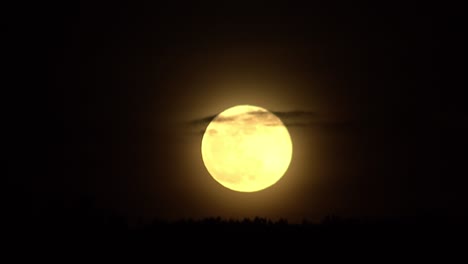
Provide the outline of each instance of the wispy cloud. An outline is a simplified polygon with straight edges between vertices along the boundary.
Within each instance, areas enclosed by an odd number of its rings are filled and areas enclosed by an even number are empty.
[[[315,124],[318,122],[318,116],[316,112],[304,111],[298,111],[280,112],[274,112],[274,114],[278,116],[283,122],[286,126],[306,126],[310,125]]]
[[[189,125],[194,126],[201,126],[205,127],[217,116],[215,115],[211,115],[213,116],[209,116],[202,118],[193,120],[189,122]]]
[[[413,127],[425,122],[433,124],[450,123],[460,123],[460,119],[465,124],[466,117],[455,117],[451,115],[434,115],[420,119],[418,123],[407,117],[398,115],[382,118],[376,113],[369,114],[369,116],[356,118],[350,117],[346,118],[334,116],[328,116],[315,112],[298,110],[296,111],[272,111],[276,116],[280,118],[284,125],[288,127],[313,127],[323,129],[343,130],[356,129],[392,129]],[[239,118],[244,122],[262,120],[265,125],[275,126],[277,123],[270,119],[269,112],[259,111],[252,111],[246,116],[239,116],[218,117],[214,122],[230,122]],[[205,130],[209,123],[213,121],[216,115],[212,115],[190,121],[189,123],[192,133],[204,133]]]
[[[316,125],[319,121],[317,117],[317,113],[308,111],[278,111],[273,113],[281,119],[284,125],[289,127],[296,126],[307,126]],[[204,132],[204,130],[209,123],[213,121],[216,115],[212,115],[190,121],[189,125],[197,131],[200,132]],[[260,111],[253,111],[248,113],[248,114],[257,118],[269,118],[268,112]],[[218,117],[214,122],[229,122],[235,120],[239,116],[231,116],[227,117]],[[272,125],[276,125],[275,123],[271,123]]]

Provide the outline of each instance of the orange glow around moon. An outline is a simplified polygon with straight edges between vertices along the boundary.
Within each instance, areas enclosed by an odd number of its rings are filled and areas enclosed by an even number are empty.
[[[288,130],[277,116],[263,108],[249,105],[238,105],[225,110],[215,117],[207,127],[202,139],[201,150],[203,161],[208,171],[217,182],[229,189],[241,192],[256,192],[272,186],[284,175],[288,168],[292,158],[292,142]]]

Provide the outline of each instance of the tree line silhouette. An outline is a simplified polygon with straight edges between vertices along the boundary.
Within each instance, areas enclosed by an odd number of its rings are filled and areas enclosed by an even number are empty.
[[[261,245],[273,248],[277,247],[290,248],[303,243],[310,245],[329,245],[339,243],[349,245],[359,245],[358,241],[363,241],[368,245],[378,241],[397,241],[401,243],[410,245],[424,241],[432,241],[436,238],[448,238],[453,235],[466,237],[466,217],[451,219],[442,214],[427,213],[411,218],[359,219],[353,218],[345,218],[335,215],[326,216],[320,221],[316,222],[305,219],[300,223],[290,223],[286,217],[274,220],[259,216],[251,218],[233,219],[226,219],[219,216],[198,219],[190,218],[175,220],[155,219],[149,222],[136,225],[130,225],[125,216],[112,210],[100,208],[96,205],[93,199],[83,199],[71,206],[59,201],[47,204],[39,210],[20,209],[7,229],[13,237],[19,237],[34,239],[54,238],[54,241],[84,240],[88,243],[102,244],[107,243],[118,244],[124,247],[131,245],[135,247],[147,247],[150,251],[155,244],[164,243],[166,247],[190,247],[194,245],[202,245],[208,247],[221,247],[232,244],[236,241],[243,241],[243,246],[254,247]]]

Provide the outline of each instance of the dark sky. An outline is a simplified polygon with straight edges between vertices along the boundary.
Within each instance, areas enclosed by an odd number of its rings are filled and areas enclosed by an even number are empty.
[[[448,49],[441,52],[442,44],[458,33],[442,31],[442,12],[434,6],[362,6],[352,3],[332,5],[306,4],[170,4],[155,1],[144,4],[68,4],[47,7],[40,19],[26,23],[34,32],[28,43],[44,57],[40,69],[46,69],[47,121],[37,120],[24,136],[32,132],[41,144],[28,155],[46,157],[47,162],[36,162],[45,172],[33,171],[30,166],[19,166],[15,173],[24,196],[32,197],[34,206],[40,207],[54,199],[70,203],[84,196],[94,197],[100,206],[117,210],[131,218],[146,217],[172,218],[215,216],[229,217],[260,216],[298,220],[304,218],[319,219],[328,214],[358,217],[404,216],[428,210],[456,214],[466,209],[463,173],[450,166],[449,161],[463,162],[459,155],[464,152],[463,141],[452,140],[466,131],[466,117],[460,114],[463,101],[457,93],[447,95],[447,86],[461,86],[455,78],[442,78],[441,70],[454,64],[441,65],[441,57],[457,56]],[[279,113],[290,130],[294,146],[293,159],[289,170],[280,182],[267,190],[254,194],[235,193],[220,186],[207,174],[200,157],[200,142],[204,119],[236,104],[255,104]],[[462,72],[453,67],[453,75]]]

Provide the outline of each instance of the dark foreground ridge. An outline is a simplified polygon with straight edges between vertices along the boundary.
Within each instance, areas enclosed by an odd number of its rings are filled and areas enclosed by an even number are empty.
[[[316,248],[379,248],[387,250],[397,247],[404,247],[410,249],[417,247],[433,248],[437,245],[457,244],[456,241],[464,241],[466,237],[466,217],[451,218],[441,214],[421,214],[415,217],[404,219],[376,219],[370,220],[342,218],[338,216],[328,216],[319,222],[304,221],[299,224],[289,223],[287,219],[272,220],[260,217],[240,219],[224,219],[220,217],[211,217],[200,219],[183,219],[176,221],[155,220],[149,223],[130,226],[123,216],[107,210],[98,209],[88,202],[75,207],[50,206],[40,211],[32,212],[21,211],[13,218],[7,230],[13,244],[21,247],[43,245],[76,249],[93,248],[110,248],[114,251],[120,249],[153,252],[165,252],[171,248],[184,249],[202,248],[206,249],[233,250],[260,248],[285,252],[289,250],[295,251],[304,247],[311,249]]]

